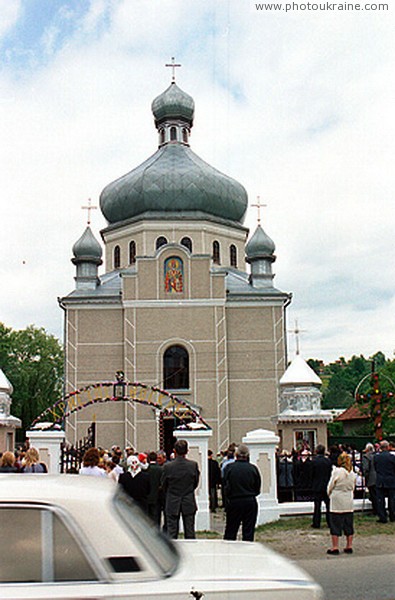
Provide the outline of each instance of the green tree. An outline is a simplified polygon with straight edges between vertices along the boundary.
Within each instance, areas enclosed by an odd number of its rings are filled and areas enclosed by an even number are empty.
[[[62,346],[56,337],[47,333],[43,328],[37,328],[32,325],[22,330],[13,330],[0,323],[0,366],[13,386],[14,390],[12,397],[12,414],[21,419],[23,430],[28,429],[32,422],[43,410],[56,402],[62,395],[63,374],[64,364]]]
[[[371,362],[362,356],[353,356],[348,362],[342,356],[335,363],[330,363],[326,369],[328,377],[328,383],[326,387],[323,391],[323,408],[346,408],[354,402],[355,398],[355,391],[361,379],[371,371]]]

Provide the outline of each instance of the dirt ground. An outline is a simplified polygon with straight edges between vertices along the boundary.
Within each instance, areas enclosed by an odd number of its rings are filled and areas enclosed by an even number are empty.
[[[323,530],[308,532],[301,530],[294,530],[291,532],[284,531],[257,536],[257,540],[267,544],[274,550],[295,560],[300,560],[314,558],[327,558],[326,551],[330,546],[330,535],[326,528]],[[357,530],[353,542],[354,553],[360,556],[364,556],[395,553],[395,536],[391,535],[381,534],[369,536],[358,536]],[[340,542],[340,548],[342,549],[346,543],[344,538]]]
[[[313,558],[328,558],[326,551],[331,545],[330,535],[325,523],[320,529],[312,529],[305,518],[303,527],[290,529],[263,527],[263,531],[258,528],[255,540],[266,544],[274,550],[294,560],[301,560]],[[358,535],[358,523],[355,524],[355,534],[353,543],[354,553],[360,556],[364,556],[395,553],[395,523],[376,524],[374,517],[370,517],[368,527],[364,527],[365,530]],[[224,515],[222,509],[211,516],[211,527],[218,537],[223,535],[224,529]],[[345,545],[345,538],[341,538],[340,543],[341,550]],[[377,533],[373,532],[377,529]]]

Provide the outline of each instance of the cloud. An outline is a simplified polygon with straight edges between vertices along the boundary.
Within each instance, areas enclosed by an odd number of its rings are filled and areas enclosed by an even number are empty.
[[[288,319],[298,316],[300,328],[307,330],[302,339],[302,351],[308,355],[335,359],[339,354],[368,353],[381,349],[392,353],[394,262],[392,258],[394,117],[392,104],[395,66],[394,21],[392,14],[381,15],[257,14],[250,3],[231,0],[212,3],[193,0],[130,0],[105,2],[59,4],[51,15],[42,16],[33,42],[24,49],[32,54],[26,63],[16,60],[0,73],[0,122],[2,137],[0,149],[3,220],[8,226],[0,239],[2,281],[8,292],[0,298],[1,316],[8,326],[21,327],[33,322],[61,336],[61,312],[55,299],[73,289],[74,267],[70,264],[71,248],[86,226],[81,208],[90,196],[95,204],[104,185],[135,167],[156,150],[157,136],[150,109],[152,99],[167,87],[171,73],[163,66],[174,55],[183,66],[177,71],[177,83],[196,99],[196,116],[191,138],[192,149],[211,164],[245,184],[252,204],[258,194],[267,206],[263,213],[263,226],[276,243],[275,286],[294,293]],[[15,28],[22,11],[20,3],[4,3],[19,9],[2,20]],[[97,210],[92,215],[96,236],[106,222]],[[10,57],[19,47],[17,37],[4,48]],[[256,222],[255,210],[250,210],[245,223],[254,230]]]
[[[15,25],[17,21],[20,16],[21,10],[21,0],[14,0],[11,2],[8,0],[0,0],[0,12],[1,16],[0,25],[0,38],[7,34],[10,29]]]

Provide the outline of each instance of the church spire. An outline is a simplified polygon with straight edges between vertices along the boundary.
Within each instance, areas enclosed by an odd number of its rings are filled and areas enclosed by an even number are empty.
[[[98,268],[102,263],[102,250],[101,246],[94,236],[90,227],[90,210],[97,207],[92,206],[89,199],[89,206],[81,208],[88,210],[88,223],[83,235],[74,243],[73,250],[74,257],[70,260],[76,265],[76,289],[95,289],[99,283],[98,272]]]
[[[254,287],[265,288],[273,287],[273,280],[274,276],[272,272],[272,263],[277,259],[274,254],[275,248],[275,244],[262,228],[260,222],[260,209],[266,205],[261,204],[259,196],[257,204],[251,205],[258,208],[258,225],[253,235],[246,246],[246,262],[251,264],[251,269],[250,282]]]
[[[190,131],[193,125],[194,109],[194,102],[193,98],[179,88],[175,82],[175,69],[182,66],[176,62],[173,56],[172,61],[164,66],[172,68],[172,81],[169,87],[161,94],[154,99],[152,103],[152,110],[155,120],[155,125],[159,133],[159,147],[169,144],[182,143],[180,144],[189,145],[189,139]]]

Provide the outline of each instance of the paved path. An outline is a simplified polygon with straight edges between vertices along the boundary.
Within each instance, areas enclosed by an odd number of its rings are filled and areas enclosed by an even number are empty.
[[[318,559],[301,560],[295,561],[322,586],[325,594],[325,600],[395,600],[395,554],[383,554],[362,557],[353,555],[349,556],[328,557],[324,560]]]

